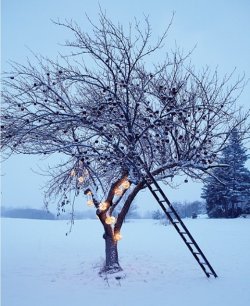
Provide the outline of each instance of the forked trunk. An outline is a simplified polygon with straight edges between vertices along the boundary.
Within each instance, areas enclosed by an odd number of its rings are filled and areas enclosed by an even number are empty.
[[[140,182],[132,191],[127,198],[119,214],[118,213],[117,219],[114,226],[113,226],[106,222],[107,216],[105,210],[101,211],[97,210],[97,214],[104,228],[104,233],[103,237],[105,241],[105,250],[106,260],[105,265],[100,273],[114,273],[122,270],[119,263],[118,252],[117,245],[118,247],[118,242],[121,238],[120,231],[125,218],[129,210],[131,204],[138,192],[143,188],[144,184],[143,182]],[[108,203],[112,203],[114,195],[114,191],[119,185],[117,183],[112,185],[110,192],[110,199],[108,195],[106,201]],[[112,208],[111,213],[114,212]],[[122,182],[123,178],[119,181]]]

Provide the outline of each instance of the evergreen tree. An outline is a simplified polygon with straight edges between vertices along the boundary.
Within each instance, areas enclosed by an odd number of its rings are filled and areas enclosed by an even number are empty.
[[[248,212],[250,209],[250,172],[244,165],[248,158],[246,150],[243,145],[237,129],[233,129],[229,136],[228,143],[222,151],[222,155],[219,161],[222,164],[228,165],[228,167],[223,167],[214,169],[209,177],[205,181],[202,196],[206,201],[206,206],[209,217],[237,217],[242,212]]]

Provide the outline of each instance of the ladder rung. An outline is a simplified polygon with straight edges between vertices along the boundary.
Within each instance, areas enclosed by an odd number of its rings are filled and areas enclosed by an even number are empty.
[[[203,262],[200,263],[203,265],[207,265],[207,263]]]
[[[180,232],[180,234],[186,234],[187,236],[187,232]]]
[[[186,242],[186,243],[192,245],[190,244],[195,244],[192,242]]]

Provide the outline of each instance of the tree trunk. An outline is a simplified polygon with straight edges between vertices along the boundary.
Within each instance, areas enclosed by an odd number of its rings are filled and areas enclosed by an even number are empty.
[[[105,265],[102,271],[100,272],[110,273],[114,273],[122,270],[119,263],[118,252],[117,245],[118,243],[111,237],[107,235],[104,235],[105,243],[105,250],[106,260]]]
[[[129,210],[131,204],[138,192],[143,188],[144,184],[143,182],[140,182],[133,190],[129,195],[117,217],[114,227],[106,223],[106,210],[97,210],[97,215],[102,224],[104,229],[104,233],[103,237],[105,241],[105,252],[106,260],[104,268],[99,273],[114,273],[122,270],[119,263],[117,244],[118,244],[118,241],[121,237],[118,238],[117,235],[120,235],[120,231],[123,223],[125,219],[126,215]],[[112,186],[108,196],[106,200],[107,203],[112,203],[114,195],[114,189],[118,186],[118,182],[112,185]],[[115,206],[111,207],[109,214],[113,215],[112,214],[113,210]],[[98,201],[96,205],[98,207]],[[94,202],[96,200],[93,198]]]

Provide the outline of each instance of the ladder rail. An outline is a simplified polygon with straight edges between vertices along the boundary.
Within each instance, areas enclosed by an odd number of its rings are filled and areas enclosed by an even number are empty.
[[[185,243],[208,278],[211,274],[215,277],[217,277],[217,275],[204,254],[193,237],[180,217],[164,193],[159,185],[151,174],[147,169],[145,169],[146,175],[144,175],[144,178],[147,186],[155,198],[162,209]],[[168,212],[166,208],[163,204],[165,201],[166,203],[171,211],[170,213]],[[158,191],[163,199],[165,200],[161,201],[159,197],[156,193],[156,191]],[[206,264],[207,265],[211,272],[212,273],[208,272],[204,266],[204,264]],[[148,180],[147,181],[148,177],[152,183],[156,189],[155,191]],[[199,255],[203,259],[205,263],[202,263],[200,260]],[[198,252],[197,252],[192,248],[191,243],[195,247]],[[177,224],[178,224],[184,229],[184,233],[182,231]],[[172,217],[171,212],[172,212],[175,218],[175,219]],[[188,237],[190,241],[187,241],[186,236]],[[178,223],[173,220],[178,219]]]

